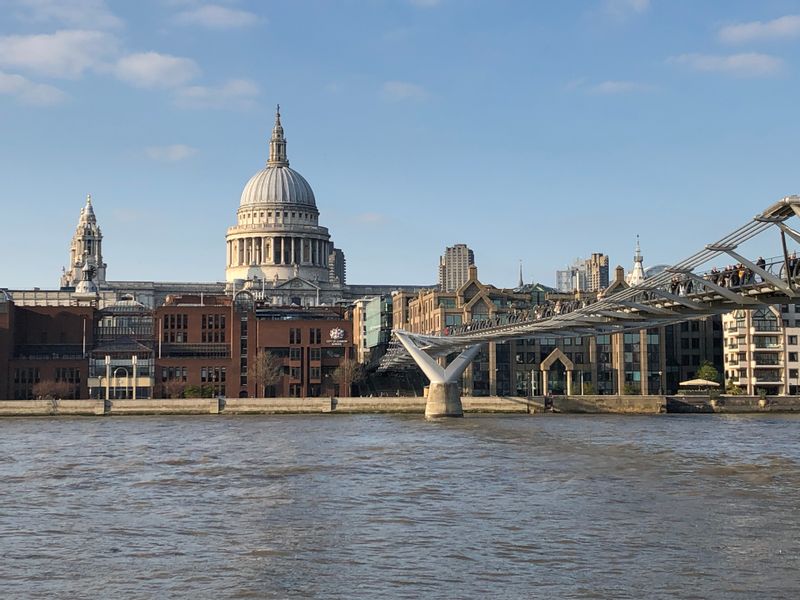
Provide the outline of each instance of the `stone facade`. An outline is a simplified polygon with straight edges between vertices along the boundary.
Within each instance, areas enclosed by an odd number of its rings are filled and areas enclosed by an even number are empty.
[[[743,393],[752,396],[763,392],[769,395],[797,394],[800,386],[800,361],[798,357],[800,350],[800,304],[767,307],[751,310],[739,310],[723,315],[724,347],[724,371],[726,384],[737,386]]]

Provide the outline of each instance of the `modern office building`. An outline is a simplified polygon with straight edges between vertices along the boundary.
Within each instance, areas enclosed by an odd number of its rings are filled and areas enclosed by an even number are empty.
[[[598,292],[609,286],[609,259],[607,255],[600,253],[594,253],[587,259],[577,258],[563,270],[556,270],[556,290],[563,293],[584,292]]]
[[[460,288],[469,278],[469,268],[475,264],[473,251],[464,244],[457,244],[451,247],[447,247],[444,254],[440,257],[439,270],[439,290],[446,292],[453,292]]]
[[[594,253],[586,261],[586,271],[587,291],[592,292],[598,292],[608,287],[609,283],[609,257],[601,253]]]

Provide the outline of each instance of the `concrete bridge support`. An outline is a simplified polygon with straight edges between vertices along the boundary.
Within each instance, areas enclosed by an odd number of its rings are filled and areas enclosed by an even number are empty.
[[[395,330],[395,335],[430,381],[427,397],[425,414],[426,418],[453,417],[463,417],[463,411],[458,379],[480,350],[481,344],[477,344],[469,347],[462,352],[445,368],[441,367],[434,358],[417,345],[408,333]]]

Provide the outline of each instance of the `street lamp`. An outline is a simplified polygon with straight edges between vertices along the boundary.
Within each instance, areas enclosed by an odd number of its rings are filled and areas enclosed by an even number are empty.
[[[104,362],[106,367],[105,384],[105,399],[108,400],[110,399],[110,369],[111,359],[110,355],[105,355]]]
[[[659,393],[658,391],[659,396],[663,394],[663,387],[664,389],[663,382],[663,371],[659,370],[658,375],[659,373]]]

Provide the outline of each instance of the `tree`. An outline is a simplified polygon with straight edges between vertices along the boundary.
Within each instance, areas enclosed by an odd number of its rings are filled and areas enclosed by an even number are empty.
[[[192,385],[184,387],[184,397],[189,398],[210,398],[214,397],[214,386],[207,384],[203,384],[199,386]]]
[[[256,392],[263,391],[263,396],[267,397],[267,389],[277,385],[282,379],[284,372],[283,361],[275,354],[266,349],[258,349],[255,359],[248,368],[248,376],[256,385]]]
[[[695,375],[696,378],[719,383],[719,373],[712,363],[708,361],[704,361],[699,368]]]
[[[185,387],[185,383],[183,381],[176,379],[172,379],[164,383],[162,387],[163,391],[163,395],[168,398],[181,398],[184,392]]]
[[[32,391],[34,396],[39,399],[61,399],[69,396],[72,392],[72,386],[66,382],[57,382],[53,380],[45,380],[33,385]]]
[[[335,370],[332,375],[334,380],[340,385],[340,395],[351,395],[353,384],[361,380],[363,376],[363,372],[362,365],[356,361],[350,358],[343,358]]]
[[[729,379],[726,385],[726,393],[730,395],[741,395],[744,391],[731,379]]]

